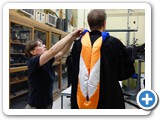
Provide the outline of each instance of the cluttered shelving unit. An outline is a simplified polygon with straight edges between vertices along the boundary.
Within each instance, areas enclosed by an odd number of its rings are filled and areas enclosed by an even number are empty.
[[[26,65],[27,63],[27,59],[25,55],[25,48],[26,44],[32,40],[35,40],[36,38],[40,38],[46,46],[47,48],[48,49],[62,38],[68,34],[68,33],[62,30],[56,28],[47,24],[42,23],[24,15],[19,13],[15,10],[10,10],[9,13],[9,44],[10,48],[9,53],[10,57],[9,64],[10,65],[9,72],[10,79],[9,82],[9,87],[10,91],[9,96],[10,102],[10,106],[12,105],[12,101],[16,98],[22,95],[27,94],[29,89],[28,85],[28,81],[27,72],[28,69]],[[65,63],[63,59],[53,63],[53,66],[55,70],[56,77],[54,83],[54,88],[53,95],[54,95],[63,88],[62,83],[62,64],[66,64]]]

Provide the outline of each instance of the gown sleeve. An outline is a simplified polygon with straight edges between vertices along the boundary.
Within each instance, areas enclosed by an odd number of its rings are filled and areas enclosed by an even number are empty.
[[[134,63],[130,58],[126,48],[120,40],[117,40],[118,51],[119,61],[118,60],[119,64],[118,62],[119,65],[118,72],[119,70],[118,74],[119,72],[118,76],[118,80],[123,81],[121,80],[125,80],[129,78],[135,73],[134,64]]]
[[[72,61],[73,65],[72,63],[72,82],[71,97],[71,109],[78,109],[77,98],[77,90],[78,80],[79,66],[80,51],[80,46],[81,48],[80,43],[80,41],[75,41],[75,43],[74,43],[71,51]]]

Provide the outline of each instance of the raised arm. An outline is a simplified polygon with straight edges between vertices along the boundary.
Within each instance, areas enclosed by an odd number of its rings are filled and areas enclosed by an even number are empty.
[[[40,61],[40,66],[44,65],[46,63],[61,51],[64,52],[64,50],[69,49],[68,47],[70,47],[72,43],[76,38],[76,37],[80,36],[81,33],[83,29],[81,28],[82,29],[78,29],[72,32],[65,37],[59,41],[54,45],[47,51],[41,55],[40,59],[39,63]],[[61,53],[60,58],[63,54],[65,53]],[[57,59],[60,57],[56,58]]]
[[[59,53],[55,55],[55,61],[56,61],[62,58],[62,56],[63,56],[67,53],[73,42],[74,41],[69,41],[65,46]]]

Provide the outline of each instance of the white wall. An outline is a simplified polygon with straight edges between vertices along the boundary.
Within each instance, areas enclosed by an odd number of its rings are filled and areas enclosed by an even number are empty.
[[[145,21],[144,10],[136,10],[130,11],[130,15],[129,13],[128,15],[128,10],[106,10],[108,15],[107,14],[108,18],[107,16],[107,22],[106,29],[127,29],[129,25],[130,29],[136,29],[139,31],[135,32],[130,32],[130,44],[132,44],[134,39],[138,39],[138,44],[141,44],[145,42]],[[127,40],[126,32],[122,33],[123,32],[117,32],[119,33],[111,32],[113,33],[109,33],[112,35],[119,38],[125,45]],[[127,16],[129,15],[129,17]],[[135,20],[135,24],[134,22]]]
[[[127,29],[127,18],[125,17],[107,17],[106,28],[107,29]],[[118,38],[124,43],[126,42],[126,32],[110,32],[110,35],[114,36]]]
[[[106,10],[107,16],[107,22],[106,29],[127,29],[127,20],[129,23],[130,30],[131,29],[138,29],[138,31],[134,33],[132,31],[130,34],[130,44],[134,43],[133,42],[134,37],[135,35],[135,39],[138,39],[138,44],[141,44],[145,42],[145,12],[142,8],[142,10],[138,9],[130,10],[130,14],[129,14],[127,9],[108,9]],[[77,26],[78,28],[83,27],[87,29],[89,29],[87,21],[87,15],[90,10],[88,9],[78,9],[78,11],[77,18],[78,18],[77,22]],[[110,32],[110,34],[118,38],[126,45],[127,38],[126,35],[128,33],[124,32]],[[129,16],[129,20],[128,18],[128,14]],[[135,20],[135,24],[133,23]]]
[[[77,24],[77,28],[85,27],[84,26],[84,9],[78,9],[78,14],[77,19],[78,17]]]

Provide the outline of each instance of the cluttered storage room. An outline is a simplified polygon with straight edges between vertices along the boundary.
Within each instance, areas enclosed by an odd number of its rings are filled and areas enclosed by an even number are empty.
[[[136,97],[139,91],[145,88],[145,9],[10,9],[9,12],[9,109],[140,109],[136,101]]]

